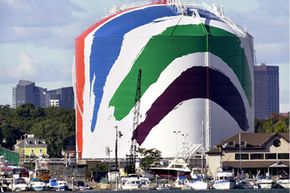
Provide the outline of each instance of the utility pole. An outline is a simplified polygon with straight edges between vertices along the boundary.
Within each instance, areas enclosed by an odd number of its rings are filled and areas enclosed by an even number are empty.
[[[118,126],[115,126],[116,133],[115,146],[115,168],[117,172],[119,168],[118,161],[118,138],[122,138],[121,137],[123,134],[119,131],[118,130]]]

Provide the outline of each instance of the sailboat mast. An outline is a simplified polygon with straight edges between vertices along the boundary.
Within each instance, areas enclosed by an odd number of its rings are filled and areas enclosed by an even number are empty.
[[[204,139],[204,122],[202,119],[202,140],[201,147],[202,145],[201,150],[202,150],[201,153],[202,154],[201,156],[201,160],[202,174],[203,177],[204,173],[204,146],[205,148]]]
[[[241,166],[241,133],[239,133],[239,159],[240,157],[239,162],[239,173],[241,176],[241,169],[242,171]]]

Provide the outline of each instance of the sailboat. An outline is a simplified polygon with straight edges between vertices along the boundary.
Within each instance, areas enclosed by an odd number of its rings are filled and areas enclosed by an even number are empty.
[[[250,180],[246,179],[245,178],[242,171],[241,162],[241,156],[240,157],[239,164],[240,164],[239,168],[240,174],[238,180],[237,178],[236,186],[233,188],[238,189],[252,189],[254,188],[254,184],[248,181]],[[241,147],[242,149],[241,142],[241,133],[239,133],[239,154],[241,155]]]
[[[202,178],[193,179],[193,181],[192,181],[187,184],[191,189],[198,190],[205,190],[209,189],[208,183],[206,182],[204,178],[200,177]]]
[[[204,171],[204,161],[203,163],[204,157],[204,139],[203,135],[204,131],[203,122],[202,120],[202,140],[201,155],[202,153],[201,162],[201,169],[202,167],[201,175],[200,175],[193,177],[193,180],[187,184],[191,189],[198,190],[205,190],[209,189],[209,186],[205,178]]]
[[[289,175],[283,175],[279,177],[277,181],[277,185],[278,184],[284,188],[290,189],[290,180]]]
[[[256,184],[259,190],[260,189],[271,189],[274,184],[274,182],[272,178],[270,176],[269,170],[266,174],[266,176],[262,176],[258,174],[260,174],[260,171],[258,171],[256,179]]]

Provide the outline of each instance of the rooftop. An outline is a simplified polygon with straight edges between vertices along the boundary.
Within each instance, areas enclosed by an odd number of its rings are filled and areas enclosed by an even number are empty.
[[[265,143],[271,139],[276,136],[282,137],[284,139],[288,142],[289,142],[289,133],[239,133],[241,134],[237,134],[230,138],[223,141],[222,143],[218,144],[217,143],[217,147],[221,147],[225,145],[225,144],[234,143],[232,144],[237,144],[241,143],[238,141],[245,142],[246,142],[246,145],[252,147],[260,147],[264,145]]]
[[[23,139],[19,140],[17,140],[17,144],[14,146],[17,146],[19,148],[24,148],[31,147],[29,148],[38,147],[46,148],[48,146],[45,141],[44,139],[38,139],[33,136],[35,135],[25,135]]]

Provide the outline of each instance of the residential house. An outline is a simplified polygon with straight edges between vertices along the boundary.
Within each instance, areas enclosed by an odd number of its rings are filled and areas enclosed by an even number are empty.
[[[48,157],[47,152],[47,145],[44,139],[37,139],[33,134],[29,134],[24,136],[23,137],[23,138],[19,140],[16,141],[18,142],[14,145],[15,151],[19,153],[20,157],[21,158],[25,160],[27,158],[33,158],[44,157]]]

